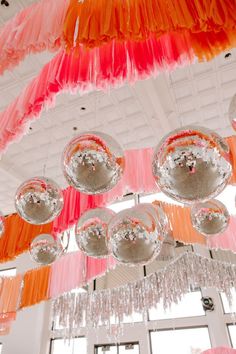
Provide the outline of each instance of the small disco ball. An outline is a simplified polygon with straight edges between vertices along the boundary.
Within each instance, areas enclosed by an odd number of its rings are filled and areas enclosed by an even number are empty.
[[[200,233],[206,236],[211,236],[219,234],[225,231],[228,226],[230,218],[229,214],[224,204],[217,200],[213,199],[203,203],[199,203],[192,206],[191,211],[191,219],[193,227]]]
[[[5,219],[2,213],[0,211],[0,238],[2,237],[5,231]]]
[[[143,265],[154,259],[160,252],[164,237],[162,228],[158,219],[157,209],[151,204],[140,204],[129,209],[123,210],[114,216],[108,226],[108,232],[112,254],[120,263],[131,265]]]
[[[108,224],[112,217],[116,214],[112,210],[105,208],[95,208],[97,209],[92,209],[84,213],[78,222],[76,230],[76,241],[79,249],[89,256],[97,258],[102,258],[108,256],[110,252],[108,245]]]
[[[39,225],[48,223],[55,219],[60,213],[63,207],[63,195],[58,185],[52,180],[48,178],[42,177],[35,177],[24,182],[18,189],[16,193],[15,200],[15,205],[17,212],[23,219],[31,224]]]
[[[184,127],[186,128],[176,130],[164,137],[154,152],[153,162],[152,164],[154,177],[159,188],[168,196],[182,203],[194,203],[208,200],[218,195],[226,186],[231,176],[232,170],[230,159],[230,151],[226,142],[219,136],[215,133],[207,129],[199,127]]]
[[[42,234],[33,239],[32,243],[31,241],[30,249],[30,253],[32,260],[39,264],[43,265],[47,265],[53,263],[56,259],[60,257],[63,251],[63,248],[61,243],[59,239],[55,239],[52,235],[48,234]]]
[[[236,130],[236,93],[231,100],[229,107],[229,109],[228,113],[230,122],[233,129]]]
[[[125,162],[123,150],[119,144],[111,137],[103,133],[91,132],[86,132],[88,133],[81,134],[68,143],[64,151],[62,161],[64,174],[68,184],[81,192],[88,194],[98,194],[106,192],[113,188],[118,182],[123,174]]]

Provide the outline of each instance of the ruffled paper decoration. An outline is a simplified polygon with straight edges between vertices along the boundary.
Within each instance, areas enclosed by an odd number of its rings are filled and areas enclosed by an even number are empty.
[[[145,40],[152,36],[159,38],[164,34],[171,32],[175,32],[180,34],[189,36],[194,53],[200,59],[205,58],[209,59],[221,51],[234,46],[236,39],[236,5],[235,1],[227,0],[196,0],[190,1],[184,0],[172,1],[152,0],[148,1],[142,0],[115,0],[109,3],[105,0],[85,0],[82,2],[75,0],[71,0],[66,18],[64,32],[64,37],[66,44],[69,49],[82,44],[86,47],[97,47],[112,40],[123,41],[129,40],[136,41],[140,41]]]
[[[24,283],[20,305],[20,308],[31,306],[38,303],[49,299],[49,288],[51,272],[51,266],[45,266],[43,267],[26,272],[23,279]]]
[[[18,275],[14,277],[6,277],[0,278],[0,335],[7,335],[9,332],[12,324],[16,318],[16,312],[19,307],[19,303],[21,294],[22,279],[22,275]]]
[[[6,262],[15,258],[15,257],[28,250],[31,242],[36,236],[42,233],[51,233],[52,229],[52,223],[44,225],[39,226],[30,224],[26,222],[22,219],[16,214],[12,214],[5,218],[5,231],[4,235],[0,239],[0,262]]]
[[[31,53],[38,53],[46,50],[50,50],[54,51],[62,46],[62,31],[66,13],[69,5],[69,0],[42,0],[39,2],[35,3],[19,12],[0,29],[0,76],[7,69],[11,69]]]
[[[188,50],[200,60],[210,59],[222,51],[235,46],[236,40],[235,14],[236,6],[235,1],[227,0],[195,0],[190,2],[186,0],[179,0],[173,4],[171,0],[164,2],[160,0],[154,0],[147,2],[143,0],[122,1],[118,0],[109,3],[105,0],[97,2],[93,0],[86,0],[82,2],[72,0],[69,7],[69,0],[43,0],[31,5],[20,12],[0,29],[0,75],[6,70],[14,67],[30,53],[37,53],[47,50],[54,51],[61,47],[71,49],[75,47],[80,48],[81,44],[86,47],[96,47],[114,40],[119,42],[124,41],[145,41],[151,38],[160,39],[172,33],[178,42],[188,41]]]
[[[52,264],[51,269],[51,275],[49,289],[49,297],[54,298],[61,294],[71,290],[77,287],[85,285],[90,281],[95,278],[104,274],[109,270],[115,267],[116,261],[111,257],[103,259],[96,259],[89,257],[85,256],[82,252],[74,252],[67,256],[63,257],[56,262]]]
[[[80,47],[78,51],[68,54],[61,52],[45,66],[40,73],[3,112],[0,113],[0,153],[4,151],[10,143],[21,138],[26,131],[27,126],[35,119],[38,118],[43,108],[52,104],[57,94],[65,90],[73,91],[87,92],[96,89],[106,89],[110,86],[119,85],[127,81],[132,82],[154,75],[167,68],[174,68],[175,66],[192,60],[192,54],[185,39],[180,40],[173,34],[169,34],[158,41],[152,38],[144,42],[137,43],[133,42],[122,43],[114,42],[108,44],[97,49],[89,50]]]
[[[21,298],[20,307],[21,308],[27,307],[49,299],[53,297],[57,297],[58,295],[84,285],[96,278],[105,274],[107,271],[115,266],[116,262],[111,259],[93,259],[90,257],[84,256],[80,251],[67,254],[58,260],[50,266],[45,266],[40,268],[27,271],[23,277],[24,285]]]

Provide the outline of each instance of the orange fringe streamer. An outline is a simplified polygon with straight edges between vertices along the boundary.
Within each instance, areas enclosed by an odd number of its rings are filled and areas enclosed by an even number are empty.
[[[1,278],[0,291],[0,315],[2,314],[9,313],[13,313],[17,310],[20,299],[19,297],[20,293],[22,279],[22,275],[18,275],[14,277],[9,277]],[[11,296],[8,295],[11,294]]]
[[[84,0],[82,3],[77,0],[71,0],[68,10],[64,25],[64,40],[68,49],[78,46],[82,44],[87,47],[96,47],[113,40],[124,41],[129,40],[138,41],[147,39],[151,35],[155,35],[159,37],[164,34],[171,32],[176,32],[183,36],[187,36],[190,41],[196,56],[200,59],[210,59],[221,52],[235,45],[236,41],[236,0],[148,0],[114,0],[110,1],[104,0]]]
[[[13,214],[6,217],[5,222],[5,233],[0,240],[0,262],[5,262],[9,260],[13,259],[20,254],[28,250],[31,242],[36,236],[42,233],[50,233],[52,229],[52,223],[47,224],[39,226],[30,224],[21,219],[17,214]]]
[[[167,215],[170,224],[172,229],[173,238],[177,241],[180,241],[186,244],[196,244],[194,243],[206,245],[206,237],[195,231],[192,225],[190,215],[190,208],[188,207],[173,205],[175,204],[160,203]]]
[[[51,267],[49,266],[46,266],[26,272],[24,276],[24,286],[22,291],[22,295],[20,307],[21,308],[27,307],[49,299],[48,292],[50,281]]]

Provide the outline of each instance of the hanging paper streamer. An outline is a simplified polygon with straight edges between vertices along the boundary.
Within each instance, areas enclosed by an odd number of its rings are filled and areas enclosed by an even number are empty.
[[[64,37],[66,44],[69,49],[82,44],[88,47],[96,47],[115,39],[119,41],[131,40],[135,41],[146,40],[149,36],[154,34],[157,38],[172,31],[181,34],[189,35],[194,53],[200,58],[204,57],[208,59],[225,49],[234,46],[236,39],[236,2],[229,0],[202,0],[204,1],[195,0],[191,1],[183,0],[176,2],[169,0],[164,1],[160,0],[152,0],[148,1],[142,0],[115,0],[108,4],[106,0],[97,1],[95,0],[85,0],[81,3],[76,0],[71,0],[65,22],[64,33]]]
[[[14,277],[6,277],[0,278],[0,335],[6,335],[9,333],[11,326],[13,322],[16,318],[16,312],[18,308],[20,299],[22,282],[22,275],[18,275]]]
[[[143,0],[135,1],[124,1],[116,0],[110,4],[105,0],[97,2],[93,0],[87,0],[83,2],[64,0],[42,0],[24,9],[6,23],[0,30],[0,76],[7,69],[11,69],[15,66],[30,53],[37,53],[47,50],[54,51],[65,46],[65,41],[67,48],[79,47],[82,43],[87,47],[92,47],[117,40],[145,41],[154,35],[156,39],[167,36],[172,31],[177,42],[188,42],[188,50],[200,59],[210,59],[224,50],[235,46],[235,13],[236,6],[235,2],[228,0],[221,1],[205,0],[201,3],[197,0],[190,3],[186,0],[182,0],[173,5],[172,1],[168,0],[167,4],[160,0],[153,0],[147,3]],[[147,59],[140,56],[142,62]]]
[[[6,277],[0,278],[0,314],[3,314],[15,312],[17,310],[19,303],[19,295],[22,283],[22,275],[16,275],[18,276],[10,277]],[[10,298],[9,294],[11,294]]]
[[[0,153],[7,148],[10,142],[18,141],[26,131],[28,124],[38,117],[45,106],[52,105],[53,101],[58,93],[64,90],[87,92],[96,89],[102,89],[126,82],[134,82],[139,79],[143,79],[156,74],[163,70],[169,69],[181,64],[191,61],[193,56],[187,45],[185,40],[178,40],[174,34],[169,34],[157,40],[153,37],[144,42],[130,42],[124,43],[112,42],[97,49],[87,50],[82,47],[77,51],[72,51],[69,55],[62,51],[44,67],[40,73],[3,112],[0,113]]]
[[[41,52],[45,50],[55,50],[61,47],[61,43],[62,31],[66,13],[69,5],[69,0],[42,0],[24,9],[6,23],[4,25],[0,30],[0,76],[7,69],[11,69],[24,59],[28,54]]]
[[[53,302],[53,312],[52,319],[54,324],[54,328],[63,328],[58,332],[61,336],[68,337],[79,333],[79,329],[83,326],[96,328],[101,325],[107,326],[109,329],[113,326],[111,322],[114,318],[117,326],[121,325],[124,321],[126,316],[130,316],[134,313],[146,314],[151,308],[156,307],[159,302],[163,301],[164,310],[170,307],[172,303],[177,303],[181,300],[182,296],[190,291],[191,287],[202,287],[200,288],[214,287],[218,290],[224,292],[230,299],[230,289],[236,286],[236,266],[232,264],[205,258],[199,255],[192,253],[185,253],[171,263],[166,267],[142,279],[122,286],[117,288],[98,291],[82,293],[67,293],[57,299]]]
[[[50,284],[49,297],[54,298],[60,294],[69,291],[77,287],[81,287],[86,284],[93,279],[106,273],[110,269],[114,267],[116,263],[114,259],[110,257],[106,259],[96,259],[89,257],[85,256],[82,252],[78,252],[72,253],[70,255],[63,257],[51,266],[51,273]]]
[[[22,219],[16,214],[12,214],[5,218],[5,231],[4,235],[0,239],[0,262],[5,262],[14,259],[15,257],[28,250],[31,242],[35,237],[41,233],[51,233],[52,229],[52,223],[44,225],[33,225],[29,224]]]
[[[50,266],[45,266],[40,268],[26,272],[24,276],[24,285],[22,291],[22,295],[21,299],[20,308],[31,306],[38,303],[49,299],[49,284],[50,280],[51,270]]]

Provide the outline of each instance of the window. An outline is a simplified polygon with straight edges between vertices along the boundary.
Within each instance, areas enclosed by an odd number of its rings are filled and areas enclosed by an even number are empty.
[[[228,327],[227,325],[228,329],[230,337],[230,338],[232,345],[233,348],[236,348],[236,325],[228,325]]]
[[[150,332],[150,338],[151,342],[152,354],[168,354],[172,353],[179,354],[200,354],[204,350],[211,348],[211,345],[207,326],[202,328],[190,328],[186,329],[166,330],[156,331]]]
[[[7,269],[4,269],[0,270],[0,276],[9,277],[15,276],[16,274],[16,268],[11,268]]]
[[[236,312],[236,292],[233,288],[231,291],[232,297],[232,306],[230,306],[227,298],[225,294],[226,293],[221,293],[221,297],[223,305],[224,313],[229,313]]]
[[[152,320],[168,319],[175,318],[192,317],[197,316],[201,316],[205,315],[205,313],[202,306],[201,299],[202,296],[200,291],[194,291],[184,295],[182,301],[177,304],[173,304],[171,308],[171,309],[164,311],[163,304],[164,303],[160,302],[157,308],[154,308],[149,311],[149,319]]]
[[[78,337],[70,340],[59,339],[55,339],[51,340],[51,343],[50,354],[87,354],[87,342],[86,338],[82,337]]]
[[[139,354],[139,344],[137,343],[124,343],[126,344],[112,345],[104,345],[96,346],[95,349],[95,354]]]
[[[132,199],[128,199],[115,203],[114,203],[109,206],[109,210],[110,209],[117,213],[125,209],[127,209],[133,207],[135,205],[135,201],[134,198],[130,198]]]

